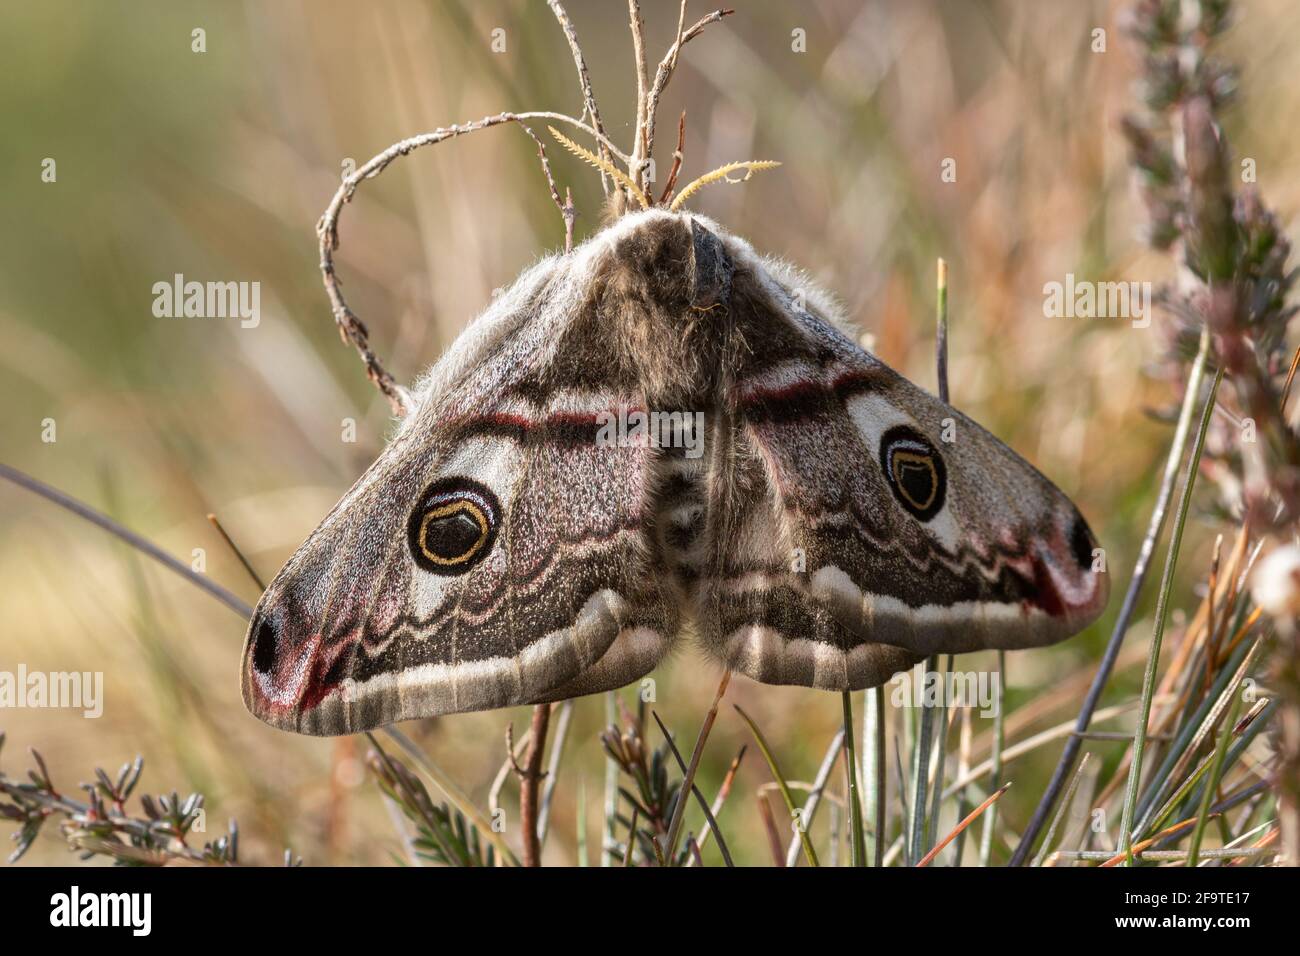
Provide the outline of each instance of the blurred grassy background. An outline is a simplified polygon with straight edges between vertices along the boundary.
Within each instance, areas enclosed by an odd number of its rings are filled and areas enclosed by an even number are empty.
[[[507,109],[582,110],[565,38],[543,2],[84,3],[55,0],[0,8],[3,217],[0,222],[0,384],[5,409],[0,458],[94,504],[184,559],[205,548],[208,574],[254,601],[255,589],[204,518],[214,511],[267,579],[383,446],[389,411],[336,335],[319,279],[314,224],[336,187],[345,156],[360,163],[405,135]],[[1170,398],[1142,369],[1160,348],[1159,325],[1137,331],[1121,320],[1044,319],[1042,284],[1065,278],[1163,280],[1170,265],[1147,251],[1117,126],[1135,69],[1112,3],[767,3],[738,1],[736,13],[689,45],[660,111],[657,162],[667,171],[679,110],[688,111],[684,180],[731,159],[779,159],[780,170],[700,193],[693,207],[810,271],[840,297],[882,358],[931,389],[934,258],[951,262],[953,399],[1074,495],[1107,549],[1116,592],[1126,584],[1168,437],[1143,411]],[[210,835],[238,817],[248,860],[273,861],[287,844],[310,863],[386,863],[399,848],[355,739],[317,740],[274,732],[244,713],[236,673],[244,623],[193,588],[147,564],[95,529],[9,486],[0,487],[0,669],[104,671],[106,707],[98,721],[57,710],[0,712],[9,772],[37,745],[63,788],[141,753],[147,758],[143,788],[206,792]],[[339,271],[389,370],[408,382],[530,261],[562,244],[563,232],[525,135],[503,127],[413,155],[364,188],[344,216]],[[1244,66],[1243,107],[1229,114],[1231,142],[1257,161],[1262,192],[1288,222],[1298,210],[1300,28],[1285,0],[1257,0],[1229,37],[1224,53]],[[1073,717],[1119,598],[1101,624],[1063,646],[1008,657],[1012,739]],[[791,778],[810,778],[841,718],[835,695],[736,682],[728,695],[759,720]],[[628,149],[636,89],[624,6],[575,0],[569,4],[610,136]],[[527,724],[525,711],[447,717],[408,728],[481,804],[503,757],[503,726]],[[580,702],[556,799],[547,862],[573,862],[576,790],[585,785],[594,858],[599,841],[602,703]],[[152,283],[186,279],[260,281],[262,322],[154,318]],[[659,712],[689,746],[720,676],[688,649],[657,672]],[[741,862],[768,860],[753,798],[768,772],[752,749],[720,822]],[[1060,749],[1056,743],[1010,765],[1002,816],[1014,830],[1028,818]],[[552,147],[558,184],[572,186],[584,236],[600,222],[597,176]],[[728,708],[713,733],[698,782],[711,795],[747,732]],[[652,65],[674,37],[676,4],[644,3]],[[66,862],[64,844],[47,833],[26,861]],[[990,721],[976,719],[976,759],[987,754]],[[1107,29],[1107,53],[1090,52],[1092,28]],[[339,440],[343,418],[358,419],[357,443]],[[957,183],[939,181],[944,157],[957,159]],[[57,160],[57,183],[41,182],[44,158]],[[43,419],[57,421],[57,442],[41,442]],[[190,51],[194,28],[206,30],[206,53]],[[1130,691],[1139,677],[1130,665],[1114,683]],[[1182,564],[1189,583],[1204,565],[1191,554]],[[794,29],[806,30],[807,52],[791,51]],[[505,30],[506,52],[492,52],[493,29]]]

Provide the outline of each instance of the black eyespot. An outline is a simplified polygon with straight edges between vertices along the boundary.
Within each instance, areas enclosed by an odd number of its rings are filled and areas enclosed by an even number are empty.
[[[1096,547],[1096,542],[1086,522],[1080,515],[1076,515],[1070,534],[1069,540],[1072,553],[1079,566],[1085,570],[1091,570],[1094,558],[1093,552]]]
[[[269,673],[274,665],[276,656],[276,628],[269,617],[264,617],[258,625],[254,632],[252,655],[252,662],[255,669],[261,673]]]
[[[929,521],[943,509],[946,492],[946,470],[942,459],[932,444],[918,432],[910,427],[901,425],[888,429],[882,437],[880,449],[881,467],[891,490],[904,509],[922,521]]]
[[[424,570],[441,575],[462,575],[488,555],[493,545],[500,520],[500,508],[495,495],[484,485],[466,478],[450,477],[439,480],[426,489],[408,523],[408,542],[413,559]]]

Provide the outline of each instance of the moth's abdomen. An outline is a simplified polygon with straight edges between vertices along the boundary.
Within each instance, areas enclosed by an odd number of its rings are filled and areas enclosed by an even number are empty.
[[[665,448],[659,464],[662,470],[655,519],[656,541],[663,567],[675,576],[681,584],[687,585],[699,576],[705,563],[706,492],[704,455],[689,458],[684,448]]]

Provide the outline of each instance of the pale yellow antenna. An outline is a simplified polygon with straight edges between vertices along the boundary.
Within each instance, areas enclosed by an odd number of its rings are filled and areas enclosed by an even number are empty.
[[[643,191],[630,177],[611,162],[591,152],[562,134],[553,127],[548,127],[551,135],[562,145],[572,153],[591,165],[611,176],[618,183],[628,189],[641,205],[643,209],[650,207],[651,202]]]
[[[720,181],[736,184],[747,181],[755,172],[775,168],[782,164],[777,161],[767,161],[752,160],[729,163],[713,170],[692,181],[681,190],[673,200],[670,207],[670,211],[676,211],[690,195],[708,185]],[[743,169],[746,174],[739,178],[731,178],[730,174]]]

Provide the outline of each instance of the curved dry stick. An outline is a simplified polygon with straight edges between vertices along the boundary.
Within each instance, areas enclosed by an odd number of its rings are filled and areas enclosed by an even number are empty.
[[[679,20],[679,39],[672,45],[659,65],[647,98],[644,141],[645,157],[650,157],[653,149],[658,102],[676,67],[681,48],[700,33],[706,26],[734,13],[733,9],[724,8],[717,10],[695,22],[691,27],[681,32]],[[684,17],[685,3],[680,14]]]
[[[610,161],[611,157],[608,147],[600,140],[604,135],[604,128],[596,103],[588,69],[575,30],[569,17],[559,0],[548,0],[548,4],[556,17],[564,33],[572,54],[578,74],[584,105],[583,117],[590,117],[592,126],[599,135],[596,140],[599,152],[603,159]],[[607,197],[609,193],[609,185],[607,177],[602,170],[601,178],[602,188]]]
[[[365,365],[367,376],[385,397],[398,417],[404,417],[410,409],[410,395],[382,365],[369,344],[368,329],[343,298],[332,255],[339,245],[338,220],[345,203],[350,202],[361,182],[379,175],[396,159],[424,146],[433,145],[460,135],[512,122],[519,124],[537,144],[542,165],[553,199],[567,220],[564,203],[560,200],[541,141],[523,120],[548,119],[570,124],[586,131],[622,159],[627,159],[612,146],[604,135],[581,121],[564,114],[537,111],[520,114],[505,112],[468,123],[444,127],[400,141],[372,158],[343,180],[317,225],[323,281],[342,340],[353,345]]]

